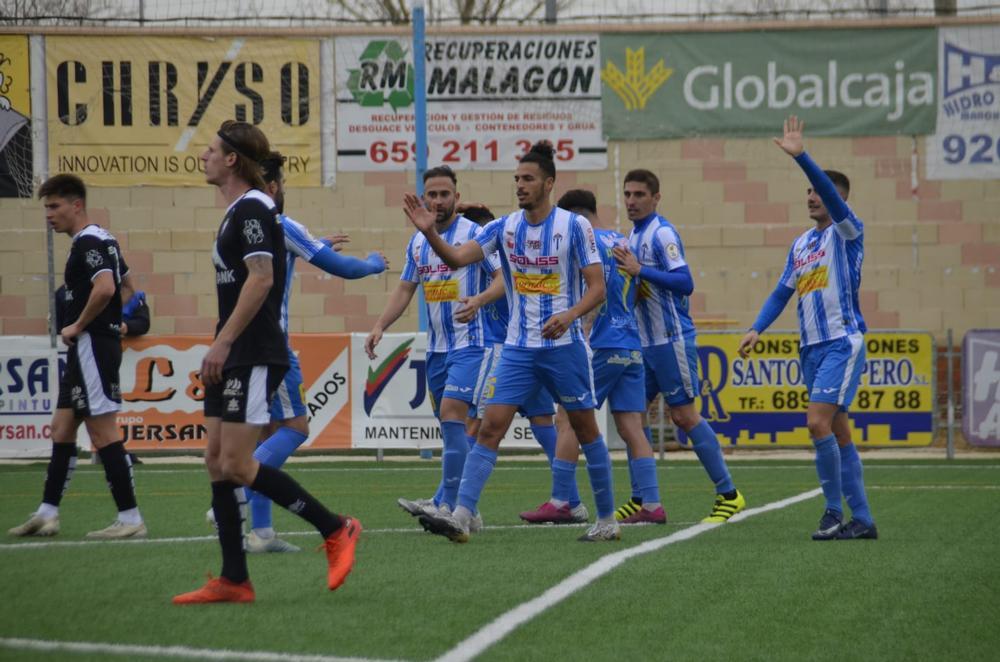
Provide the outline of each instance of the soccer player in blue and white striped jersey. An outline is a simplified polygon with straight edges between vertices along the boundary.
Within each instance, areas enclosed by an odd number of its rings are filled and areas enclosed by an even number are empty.
[[[762,333],[778,318],[793,294],[797,291],[802,373],[809,395],[807,424],[816,452],[816,467],[827,505],[817,530],[811,535],[814,540],[878,538],[863,485],[863,468],[856,448],[851,441],[847,411],[859,385],[865,359],[864,333],[867,329],[858,304],[864,248],[864,225],[846,203],[851,183],[843,173],[821,170],[803,147],[803,122],[793,115],[784,122],[783,137],[774,142],[797,161],[811,184],[807,197],[809,215],[816,225],[793,242],[783,273],[756,320],[739,345],[740,354],[745,358]],[[843,525],[842,495],[853,513],[851,521]]]
[[[300,258],[330,274],[347,279],[354,279],[380,273],[388,267],[385,258],[379,251],[372,252],[364,259],[340,255],[333,247],[333,241],[315,239],[305,226],[284,214],[284,201],[285,195],[283,166],[285,159],[279,152],[272,152],[261,164],[266,193],[272,198],[282,221],[286,251],[286,265],[279,324],[285,333],[287,344],[289,304],[296,260]],[[289,342],[287,347],[289,367],[272,400],[266,440],[257,447],[254,456],[257,461],[276,468],[281,467],[294,451],[307,441],[309,434],[307,411],[303,395],[303,379],[298,359]],[[272,524],[272,504],[271,500],[246,488],[250,511],[252,528],[246,543],[247,552],[298,552],[298,547],[276,537]]]
[[[432,504],[400,498],[399,505],[413,515],[420,515],[432,505],[435,513],[439,507],[449,512],[455,508],[459,484],[469,447],[466,436],[469,414],[475,403],[475,385],[483,355],[485,341],[482,314],[478,313],[467,321],[459,321],[464,299],[477,295],[488,286],[488,272],[478,263],[454,269],[439,258],[422,234],[416,231],[407,245],[404,267],[398,285],[366,341],[365,348],[369,358],[375,359],[375,349],[383,334],[404,312],[419,286],[423,287],[429,330],[426,358],[427,380],[435,416],[440,420],[443,444],[441,482]],[[472,240],[481,232],[480,226],[457,213],[457,178],[449,166],[440,166],[424,172],[424,197],[419,203],[432,218],[431,223],[445,242],[456,245]]]
[[[658,177],[650,171],[638,169],[627,172],[624,182],[624,198],[628,215],[635,225],[629,237],[629,247],[614,247],[614,255],[627,273],[641,280],[637,310],[639,330],[646,373],[646,399],[651,402],[659,392],[669,407],[672,421],[690,437],[694,451],[714,484],[717,493],[711,513],[703,522],[724,522],[745,507],[745,498],[736,489],[722,453],[716,434],[695,408],[694,401],[699,394],[698,358],[695,326],[688,311],[688,297],[693,291],[694,283],[686,261],[683,245],[674,226],[655,211],[660,198]]]
[[[478,440],[466,463],[458,496],[459,504],[453,515],[426,515],[420,520],[429,531],[466,543],[481,492],[495,465],[500,442],[519,407],[544,387],[558,396],[584,449],[598,512],[598,521],[581,540],[591,541],[620,539],[620,529],[614,517],[610,459],[595,418],[595,395],[589,355],[579,318],[604,301],[605,288],[599,253],[592,227],[586,219],[550,204],[556,173],[551,144],[538,143],[521,159],[514,176],[520,210],[490,223],[474,240],[455,247],[436,231],[433,217],[413,194],[406,194],[404,212],[442,259],[454,268],[476,263],[493,254],[499,255],[512,318],[496,373],[496,386],[489,398]]]

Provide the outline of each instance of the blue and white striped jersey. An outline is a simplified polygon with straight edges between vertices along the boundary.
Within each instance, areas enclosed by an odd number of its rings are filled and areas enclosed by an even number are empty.
[[[798,292],[797,310],[800,329],[800,345],[805,346],[867,331],[860,309],[858,292],[860,288],[862,263],[864,255],[863,236],[863,224],[851,210],[846,219],[835,222],[820,232],[814,229],[804,232],[792,245],[779,283]]]
[[[455,314],[461,307],[458,299],[476,295],[489,285],[489,277],[480,262],[453,271],[432,249],[421,232],[416,232],[408,243],[401,280],[422,284],[429,325],[429,335],[427,352],[445,352],[471,346],[484,347],[483,310],[478,311],[476,318],[468,323],[457,322],[454,318]],[[447,243],[457,246],[476,237],[482,230],[479,225],[459,215],[441,235]]]
[[[587,219],[554,206],[548,217],[540,224],[531,224],[525,219],[523,211],[518,211],[489,223],[476,238],[486,256],[496,253],[500,258],[510,310],[510,319],[505,344],[519,347],[542,348],[584,341],[580,319],[575,320],[570,330],[558,339],[546,339],[541,336],[542,327],[551,316],[567,311],[579,301],[584,291],[583,268],[601,262],[593,229]]]
[[[628,247],[627,239],[619,233],[611,230],[596,229],[595,233],[603,264],[607,294],[605,303],[599,309],[591,329],[589,342],[591,349],[641,349],[638,327],[635,313],[637,296],[637,280],[620,268],[613,255],[612,249],[616,246]]]
[[[641,344],[646,347],[668,343],[695,332],[695,327],[689,313],[689,299],[666,288],[647,281],[641,281],[639,285],[637,311]],[[629,244],[640,265],[663,271],[670,271],[686,265],[684,248],[678,233],[672,224],[659,214],[654,213],[635,224],[629,238]]]
[[[320,241],[314,238],[305,226],[291,218],[282,214],[281,218],[284,229],[286,252],[286,272],[280,318],[280,324],[283,331],[288,334],[289,301],[296,257],[300,257],[307,261],[311,260],[325,245]]]
[[[485,341],[487,345],[492,345],[505,342],[510,318],[507,296],[505,291],[505,296],[481,308],[485,332]],[[488,256],[480,263],[487,273],[487,283],[491,282],[493,272],[501,268],[500,261],[496,253]]]

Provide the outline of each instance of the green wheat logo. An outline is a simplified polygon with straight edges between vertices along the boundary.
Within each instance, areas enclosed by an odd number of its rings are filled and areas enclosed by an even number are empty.
[[[625,72],[621,71],[618,66],[609,60],[602,71],[602,79],[624,102],[627,111],[640,110],[644,109],[649,98],[669,79],[674,70],[665,66],[662,58],[647,73],[645,69],[645,47],[635,50],[625,48],[626,59]]]

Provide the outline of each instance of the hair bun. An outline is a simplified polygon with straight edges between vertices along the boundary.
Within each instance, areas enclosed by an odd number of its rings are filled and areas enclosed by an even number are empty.
[[[547,140],[541,140],[532,145],[528,153],[535,153],[544,158],[550,160],[554,160],[555,152],[554,148],[551,142]]]

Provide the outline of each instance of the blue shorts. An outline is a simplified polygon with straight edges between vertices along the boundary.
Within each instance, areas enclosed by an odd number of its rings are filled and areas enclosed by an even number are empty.
[[[487,348],[484,353],[476,385],[476,418],[483,419],[487,401],[487,393],[494,393],[496,380],[495,374],[503,349],[503,343],[497,343]],[[537,416],[551,416],[555,414],[554,398],[547,389],[543,388],[518,409],[519,413],[524,417],[529,418]]]
[[[841,411],[846,411],[852,402],[858,388],[865,361],[866,352],[863,334],[854,334],[833,340],[803,347],[800,351],[800,358],[804,382],[809,394],[810,401],[840,405]]]
[[[475,401],[475,387],[484,349],[472,346],[446,352],[431,352],[426,354],[427,382],[431,397],[434,416],[439,417],[440,403],[444,397],[455,399],[467,403],[472,407]]]
[[[695,336],[691,334],[679,338],[673,342],[645,347],[642,351],[645,364],[646,395],[647,401],[653,401],[660,392],[668,406],[677,406],[691,403],[699,393],[698,358]]]
[[[289,367],[277,389],[272,399],[269,413],[271,421],[286,421],[306,414],[304,385],[299,361],[293,350],[289,346],[288,351]]]
[[[495,385],[486,387],[487,405],[498,404],[525,406],[544,388],[558,398],[558,402],[567,410],[596,409],[590,351],[585,343],[573,342],[568,344],[549,348],[524,348],[505,345],[495,371]]]
[[[645,389],[645,381],[642,352],[638,350],[618,349],[595,349],[592,361],[597,404],[598,408],[608,399],[611,412],[646,412]]]

